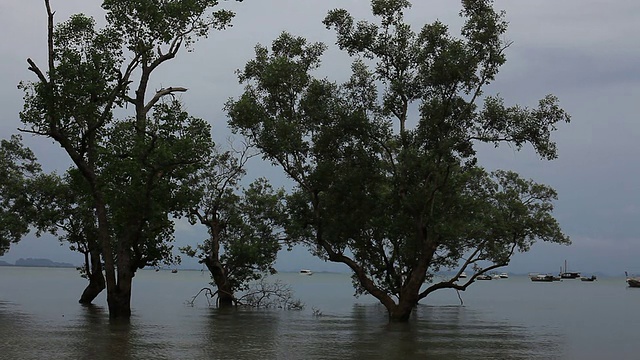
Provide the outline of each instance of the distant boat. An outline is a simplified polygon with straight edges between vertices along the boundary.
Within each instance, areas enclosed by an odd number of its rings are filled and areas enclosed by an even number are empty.
[[[581,277],[580,280],[583,281],[592,282],[596,280],[597,279],[595,275],[590,276],[592,277]]]
[[[625,271],[626,281],[629,287],[636,288],[640,288],[640,277],[629,277],[629,275]]]
[[[176,273],[179,271],[177,269],[173,269],[172,268],[171,273]]]
[[[300,274],[305,275],[311,275],[314,273],[311,270],[307,269],[301,269],[300,272]]]
[[[476,277],[476,280],[492,280],[492,276],[491,276],[487,274],[481,274]]]
[[[562,279],[576,279],[581,277],[581,276],[580,272],[569,272],[567,266],[567,262],[565,259],[564,267],[564,271],[561,267],[561,270],[559,276]]]
[[[559,278],[552,276],[554,275],[546,274],[530,274],[529,276],[531,281],[536,282],[551,282],[559,280]]]
[[[467,276],[466,272],[462,272],[459,276],[459,278],[467,278]]]
[[[501,278],[507,278],[510,276],[505,272],[502,273],[498,276]]]

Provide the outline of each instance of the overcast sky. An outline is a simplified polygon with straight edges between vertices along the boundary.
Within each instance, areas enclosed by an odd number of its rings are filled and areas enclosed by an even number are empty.
[[[495,2],[496,8],[506,10],[509,27],[506,38],[514,43],[507,51],[508,61],[487,93],[500,93],[508,104],[535,106],[538,99],[550,93],[557,95],[563,108],[573,116],[571,124],[561,126],[554,136],[558,145],[559,159],[549,162],[539,160],[529,148],[517,153],[509,148],[482,150],[485,167],[515,170],[523,176],[553,186],[559,193],[555,214],[563,229],[574,240],[571,246],[537,244],[529,253],[515,255],[507,270],[518,273],[558,271],[566,258],[572,270],[620,275],[627,271],[640,274],[640,144],[637,140],[640,136],[640,0],[546,0],[526,1],[500,0]],[[283,31],[333,45],[336,37],[320,23],[329,9],[346,8],[357,18],[370,18],[370,5],[368,0],[246,0],[241,3],[222,2],[237,12],[234,26],[197,43],[193,53],[182,52],[169,65],[158,70],[153,87],[182,86],[190,89],[182,98],[191,114],[212,122],[215,140],[223,145],[229,133],[222,108],[225,100],[242,92],[234,72],[252,58],[256,43],[267,45]],[[2,55],[0,59],[0,138],[8,138],[20,125],[18,114],[22,107],[22,92],[15,86],[22,80],[34,80],[25,61],[28,56],[44,66],[46,59],[46,17],[43,1],[31,0],[0,1],[0,27]],[[417,31],[424,24],[439,18],[456,34],[462,24],[459,16],[460,2],[451,0],[414,0],[414,6],[404,15]],[[41,257],[80,264],[83,258],[51,238],[36,239],[30,235],[0,259],[12,263],[20,257]],[[49,140],[25,135],[26,141],[34,150],[47,170],[64,169],[69,163],[65,153]],[[302,249],[280,256],[277,268],[284,271],[308,268],[315,270],[347,271],[343,265],[327,264],[313,258]],[[81,12],[94,16],[100,23],[104,15],[97,0],[51,0],[57,21],[65,20],[70,14]],[[332,46],[324,58],[322,73],[341,81],[349,72],[349,60]],[[204,237],[202,230],[180,225],[177,237],[181,245]],[[280,172],[260,165],[255,171],[271,176]]]

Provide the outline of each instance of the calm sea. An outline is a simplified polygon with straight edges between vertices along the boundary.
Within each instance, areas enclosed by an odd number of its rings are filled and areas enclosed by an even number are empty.
[[[316,273],[311,276],[283,272],[274,277],[290,285],[307,307],[301,311],[263,310],[244,310],[222,311],[209,307],[204,299],[189,307],[184,303],[209,282],[207,272],[183,271],[173,274],[168,271],[140,271],[134,280],[133,316],[129,324],[110,323],[103,293],[93,307],[84,307],[76,303],[85,284],[74,269],[0,267],[0,359],[365,359],[638,359],[640,355],[640,289],[627,288],[623,278],[603,278],[591,283],[572,280],[550,283],[533,283],[524,276],[478,282],[461,295],[464,302],[462,307],[455,291],[442,290],[431,295],[417,308],[409,324],[388,324],[386,310],[371,297],[354,298],[349,274]]]

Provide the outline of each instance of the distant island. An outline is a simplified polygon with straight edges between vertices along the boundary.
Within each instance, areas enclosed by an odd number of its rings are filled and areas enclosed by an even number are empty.
[[[19,258],[15,263],[15,265],[8,263],[4,261],[0,261],[0,266],[11,266],[34,267],[44,267],[65,268],[75,268],[76,266],[70,263],[59,262],[55,262],[49,259],[27,258],[28,259]]]

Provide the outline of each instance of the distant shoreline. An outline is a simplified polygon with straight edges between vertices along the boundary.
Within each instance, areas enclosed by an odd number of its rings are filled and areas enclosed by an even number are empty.
[[[44,259],[28,258],[26,259],[20,258],[13,264],[9,263],[5,261],[0,261],[0,266],[6,266],[29,267],[36,267],[59,268],[75,268],[78,267],[70,263],[60,262],[55,262],[49,259]]]

